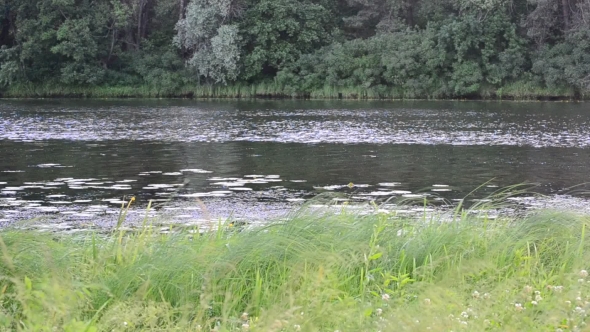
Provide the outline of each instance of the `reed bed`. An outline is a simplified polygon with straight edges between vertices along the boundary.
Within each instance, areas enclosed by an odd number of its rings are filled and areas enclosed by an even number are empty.
[[[453,99],[431,92],[426,92],[422,95],[417,95],[395,87],[365,87],[327,86],[305,92],[299,92],[293,91],[273,81],[254,84],[212,85],[186,85],[179,87],[170,88],[147,85],[127,86],[69,86],[50,84],[29,84],[13,85],[0,92],[0,96],[4,98],[151,98],[191,98],[198,99],[221,98],[277,98],[379,100],[422,99]],[[577,94],[570,88],[547,89],[528,83],[515,82],[500,88],[489,86],[482,87],[479,92],[469,96],[464,96],[459,99],[512,100],[583,100],[588,99],[589,95],[582,93]]]

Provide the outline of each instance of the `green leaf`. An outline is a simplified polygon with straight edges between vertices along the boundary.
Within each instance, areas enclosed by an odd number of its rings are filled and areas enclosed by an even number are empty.
[[[383,253],[382,252],[378,252],[380,253],[377,253],[369,257],[369,261],[377,260],[378,259],[382,257]]]

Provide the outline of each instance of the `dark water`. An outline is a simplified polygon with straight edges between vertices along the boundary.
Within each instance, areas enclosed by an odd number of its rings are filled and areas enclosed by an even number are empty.
[[[485,182],[499,187],[524,182],[535,182],[542,193],[555,193],[588,181],[590,174],[590,105],[582,103],[447,102],[249,101],[104,101],[38,100],[38,101],[0,101],[0,205],[11,209],[52,205],[109,204],[107,200],[135,196],[142,202],[152,199],[186,200],[191,196],[224,198],[229,203],[236,199],[250,199],[260,202],[287,202],[305,199],[325,190],[352,192],[368,198],[420,193],[427,193],[448,198],[459,198]],[[351,182],[357,186],[351,189],[330,186],[344,186]]]

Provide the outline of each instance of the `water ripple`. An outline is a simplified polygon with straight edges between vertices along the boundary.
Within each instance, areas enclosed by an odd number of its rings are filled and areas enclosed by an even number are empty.
[[[19,141],[38,141],[58,139],[80,141],[98,141],[123,140],[177,142],[237,142],[241,141],[291,143],[385,144],[458,145],[498,145],[544,147],[590,147],[590,115],[583,112],[584,104],[580,105],[573,111],[537,111],[539,103],[523,104],[517,110],[496,106],[493,110],[479,109],[470,110],[449,108],[439,109],[397,107],[372,109],[357,108],[307,109],[290,108],[264,109],[250,105],[246,107],[201,103],[190,106],[176,106],[158,107],[136,106],[52,106],[32,107],[25,103],[0,103],[0,139]]]

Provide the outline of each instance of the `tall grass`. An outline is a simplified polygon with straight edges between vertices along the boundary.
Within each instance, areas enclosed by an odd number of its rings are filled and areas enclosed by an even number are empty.
[[[162,235],[147,226],[132,234],[119,230],[111,234],[65,235],[4,229],[0,234],[0,331],[239,331],[447,331],[451,330],[530,331],[584,330],[590,295],[590,286],[585,269],[589,264],[588,217],[548,210],[520,220],[473,218],[467,212],[454,220],[401,218],[387,214],[365,216],[349,213],[345,209],[339,214],[302,213],[288,220],[257,229],[239,230],[227,225],[204,235],[188,230]]]
[[[129,86],[70,86],[51,84],[20,84],[12,85],[0,93],[3,98],[54,98],[59,97],[82,98],[196,98],[200,99],[211,98],[294,98],[317,99],[345,99],[366,100],[379,99],[383,100],[408,99],[408,94],[401,89],[396,87],[382,88],[327,86],[307,92],[292,92],[274,81],[255,84],[211,85],[188,85],[177,88],[166,88],[149,85]],[[524,82],[514,82],[500,88],[489,86],[482,86],[476,94],[469,96],[469,98],[490,99],[526,100],[547,99],[587,99],[589,95],[582,93],[578,95],[570,88],[548,89]],[[431,91],[422,96],[411,95],[411,99],[435,99],[436,94]]]

